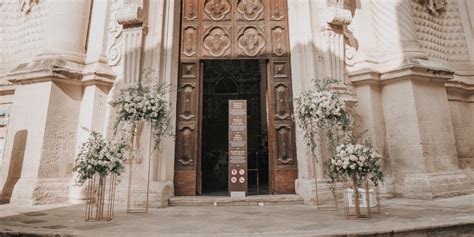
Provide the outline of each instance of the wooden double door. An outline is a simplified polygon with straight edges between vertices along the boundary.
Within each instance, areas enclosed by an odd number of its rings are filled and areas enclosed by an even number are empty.
[[[265,83],[265,89],[259,89],[265,104],[266,127],[268,126],[269,179],[270,193],[276,194],[295,193],[295,180],[297,176],[296,148],[294,132],[290,62],[290,52],[288,38],[288,28],[287,5],[286,0],[182,0],[181,19],[181,43],[178,85],[175,169],[174,177],[175,195],[180,196],[190,196],[202,194],[202,134],[213,135],[203,131],[203,113],[204,65],[207,60],[238,60],[251,59],[259,63],[262,79]]]

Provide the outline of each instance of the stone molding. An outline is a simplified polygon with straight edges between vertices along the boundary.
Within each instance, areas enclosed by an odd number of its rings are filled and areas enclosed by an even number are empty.
[[[397,68],[386,71],[379,71],[371,69],[365,69],[349,73],[350,80],[355,87],[364,84],[383,84],[392,82],[398,80],[410,79],[427,80],[435,82],[446,82],[454,77],[454,71],[443,64],[431,61],[419,59],[407,59]]]
[[[112,86],[115,76],[111,70],[105,65],[84,65],[57,58],[52,58],[48,59],[39,59],[29,63],[24,63],[19,65],[3,78],[14,84],[28,84],[54,80],[58,80],[69,83],[76,84],[89,84],[94,83]]]

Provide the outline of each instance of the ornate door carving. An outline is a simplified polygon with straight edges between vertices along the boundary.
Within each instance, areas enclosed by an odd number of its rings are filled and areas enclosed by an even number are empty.
[[[176,195],[196,195],[200,189],[198,168],[200,156],[202,80],[200,60],[207,59],[234,59],[255,58],[267,60],[267,89],[266,95],[268,111],[270,162],[270,185],[273,193],[294,193],[294,181],[297,176],[296,157],[294,133],[294,124],[291,118],[292,112],[292,106],[291,99],[292,95],[288,35],[287,0],[182,0],[182,14],[180,68],[178,84],[178,97],[175,168],[175,189]]]

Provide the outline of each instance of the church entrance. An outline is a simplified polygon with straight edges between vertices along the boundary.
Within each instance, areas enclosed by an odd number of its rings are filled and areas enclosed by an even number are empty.
[[[265,63],[261,63],[257,60],[205,60],[203,64],[203,74],[202,131],[201,143],[202,147],[201,163],[202,195],[228,195],[228,130],[229,124],[228,116],[229,100],[247,100],[248,152],[248,195],[268,194],[268,165],[268,134],[265,98],[266,82],[261,70],[265,68]]]
[[[248,103],[248,162],[249,194],[263,193],[278,194],[295,193],[295,180],[298,174],[294,128],[292,96],[290,52],[288,29],[287,0],[182,0],[180,33],[179,74],[177,89],[176,134],[176,144],[174,166],[174,187],[175,195],[180,196],[227,194],[227,178],[228,108],[227,104],[229,99],[246,99]],[[253,171],[257,165],[259,174]],[[257,191],[257,177],[259,186]]]

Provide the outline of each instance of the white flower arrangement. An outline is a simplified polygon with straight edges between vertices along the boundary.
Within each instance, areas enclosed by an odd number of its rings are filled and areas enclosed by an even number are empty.
[[[124,142],[114,143],[110,142],[106,142],[102,135],[97,132],[91,131],[88,140],[81,145],[79,153],[75,161],[75,165],[73,169],[78,175],[78,183],[82,184],[88,180],[92,179],[95,174],[104,177],[110,174],[120,175],[124,169],[123,162],[126,156],[125,153],[126,151]]]
[[[117,97],[113,100],[112,105],[117,108],[116,132],[119,127],[123,127],[131,126],[131,129],[125,129],[134,133],[138,122],[143,121],[151,125],[153,136],[155,143],[155,149],[157,149],[163,135],[167,135],[171,134],[170,112],[168,104],[169,104],[165,96],[166,91],[164,85],[150,86],[143,86],[139,84],[122,90],[121,90]]]
[[[297,105],[296,110],[299,125],[304,131],[304,137],[305,141],[313,153],[318,142],[317,137],[321,129],[326,129],[330,140],[334,140],[334,136],[337,136],[336,128],[340,128],[345,132],[349,132],[351,121],[349,113],[346,111],[345,102],[337,92],[329,87],[335,82],[332,80],[323,80],[314,82],[314,87],[310,90],[303,92],[302,95],[295,100]]]
[[[377,185],[379,182],[383,182],[383,174],[378,162],[381,158],[377,151],[371,147],[370,143],[366,141],[364,145],[349,143],[338,145],[336,148],[335,153],[331,159],[330,172],[339,175],[344,175],[353,179],[363,180],[369,178]]]

